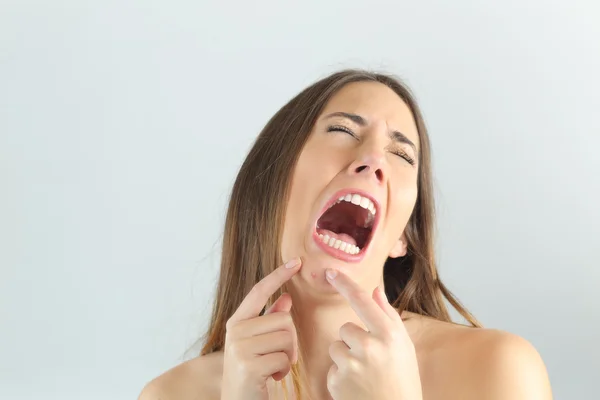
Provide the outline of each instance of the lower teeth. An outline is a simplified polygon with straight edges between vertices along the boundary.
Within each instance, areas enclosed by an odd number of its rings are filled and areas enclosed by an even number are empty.
[[[360,248],[355,245],[333,238],[328,235],[319,234],[319,237],[322,242],[333,248],[338,249],[352,255],[358,254],[360,252]]]

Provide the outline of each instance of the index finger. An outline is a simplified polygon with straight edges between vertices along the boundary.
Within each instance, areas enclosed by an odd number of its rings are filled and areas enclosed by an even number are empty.
[[[289,261],[285,264],[280,266],[256,284],[250,291],[230,319],[231,323],[257,317],[260,313],[269,299],[282,285],[293,277],[300,269],[301,260],[297,258]]]
[[[342,296],[348,300],[351,306],[358,316],[365,324],[368,330],[372,332],[380,332],[385,330],[387,326],[386,322],[389,318],[369,294],[365,291],[347,275],[338,270],[328,270],[326,273],[327,279],[331,284]]]

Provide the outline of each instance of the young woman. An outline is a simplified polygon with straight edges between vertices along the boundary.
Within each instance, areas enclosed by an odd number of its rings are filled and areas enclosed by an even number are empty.
[[[536,350],[524,339],[501,331],[483,329],[442,284],[437,272],[434,251],[434,208],[429,141],[422,115],[410,91],[399,81],[387,75],[347,69],[334,74],[305,89],[279,110],[261,132],[242,166],[234,185],[225,222],[220,278],[213,315],[201,355],[174,368],[148,383],[139,398],[144,400],[241,399],[375,399],[382,400],[453,399],[551,400],[551,391],[545,367]],[[471,327],[452,323],[444,302],[445,299],[471,323]]]

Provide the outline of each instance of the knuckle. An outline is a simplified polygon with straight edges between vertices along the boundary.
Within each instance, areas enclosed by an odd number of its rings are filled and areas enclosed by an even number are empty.
[[[278,333],[278,340],[280,343],[287,344],[291,345],[291,344],[293,341],[293,337],[292,333],[286,330],[284,330],[279,332]]]
[[[295,336],[293,332],[286,330],[285,330],[283,334],[284,334],[285,340],[291,343],[293,342]]]
[[[386,344],[391,346],[395,344],[407,342],[412,344],[412,342],[406,333],[394,326],[391,326],[383,332],[382,337],[382,341]]]
[[[225,325],[226,332],[229,332],[233,330],[235,326],[235,320],[234,322],[231,318],[229,319],[228,319]]]
[[[360,375],[362,370],[361,363],[355,358],[351,358],[348,360],[347,371],[349,372],[356,375]]]
[[[278,352],[278,357],[277,359],[280,364],[285,366],[285,365],[289,364],[290,361],[288,355],[284,352],[280,352],[279,354]]]
[[[360,376],[362,370],[361,363],[356,358],[350,357],[352,358],[348,358],[344,364],[343,372],[346,374],[350,374],[356,376]]]
[[[253,297],[261,296],[265,296],[267,291],[265,285],[264,281],[259,281],[258,283],[254,285],[250,291],[249,295]]]
[[[366,337],[359,339],[360,346],[362,347],[368,357],[370,355],[375,351],[376,351],[376,346],[377,348],[375,341],[373,340],[369,337]]]
[[[390,344],[394,342],[396,342],[403,339],[403,338],[400,331],[396,329],[389,329],[391,330],[387,330],[383,336],[384,341],[385,341]]]
[[[285,313],[280,313],[282,314],[281,319],[282,317],[282,322],[286,325],[294,327],[294,322],[292,316],[289,312],[283,312]]]
[[[329,391],[333,394],[337,392],[340,386],[341,375],[339,370],[337,366],[335,365],[329,369],[327,376],[327,387]]]
[[[226,337],[233,339],[239,337],[240,335],[239,336],[240,330],[242,333],[244,329],[243,322],[245,321],[237,321],[226,324]]]
[[[277,369],[281,369],[285,368],[290,364],[290,360],[287,354],[283,352],[279,352],[271,355],[269,359],[269,363],[275,367]],[[256,362],[265,362],[260,360],[261,359],[257,357]]]
[[[270,315],[274,318],[274,319],[277,326],[288,328],[293,328],[294,326],[293,318],[289,312],[283,312],[279,311],[281,312],[276,312]]]
[[[370,363],[385,359],[387,354],[388,354],[392,351],[392,347],[377,339],[369,338],[363,342],[364,354],[366,360]]]
[[[332,393],[336,393],[338,391],[339,385],[339,381],[340,381],[338,373],[336,373],[332,372],[328,374],[327,379],[327,386],[328,390]]]

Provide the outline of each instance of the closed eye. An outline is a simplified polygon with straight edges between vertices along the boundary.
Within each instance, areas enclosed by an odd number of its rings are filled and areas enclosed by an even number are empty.
[[[350,135],[356,139],[358,139],[358,136],[350,129],[344,126],[340,125],[332,125],[327,128],[327,132],[341,131],[346,133]]]
[[[359,141],[359,137],[350,129],[342,125],[332,125],[327,128],[327,132],[332,132],[339,131],[344,132],[350,135]],[[394,154],[402,158],[407,161],[410,165],[415,166],[415,160],[403,150],[395,150],[390,151]]]
[[[415,164],[415,160],[405,152],[402,150],[393,150],[392,153],[406,160],[410,165],[414,166]]]

